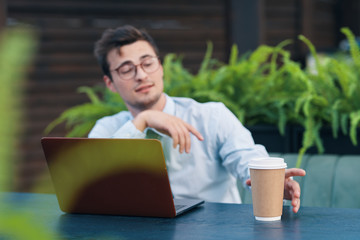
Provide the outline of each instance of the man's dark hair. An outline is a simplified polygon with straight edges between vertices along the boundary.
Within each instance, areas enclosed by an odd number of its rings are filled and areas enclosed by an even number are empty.
[[[96,58],[102,69],[103,73],[109,77],[112,80],[109,67],[109,63],[107,61],[107,55],[111,50],[115,48],[120,49],[122,46],[133,43],[139,40],[144,40],[148,42],[153,48],[157,56],[159,55],[158,49],[153,39],[145,30],[141,30],[129,25],[125,25],[125,26],[114,29],[109,29],[105,30],[100,39],[95,43],[95,47],[94,52]]]

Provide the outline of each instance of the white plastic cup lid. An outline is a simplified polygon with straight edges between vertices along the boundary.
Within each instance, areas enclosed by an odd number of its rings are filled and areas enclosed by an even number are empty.
[[[248,167],[254,169],[277,169],[286,168],[287,166],[287,164],[285,163],[283,158],[273,157],[266,157],[262,158],[256,158],[249,161]]]

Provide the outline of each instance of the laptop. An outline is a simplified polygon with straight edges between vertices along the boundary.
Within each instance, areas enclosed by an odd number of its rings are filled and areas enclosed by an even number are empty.
[[[110,139],[88,138],[45,137],[41,139],[42,146],[60,208],[64,213],[102,214],[132,216],[167,217],[174,217],[205,202],[195,199],[173,199],[161,143],[155,139]]]

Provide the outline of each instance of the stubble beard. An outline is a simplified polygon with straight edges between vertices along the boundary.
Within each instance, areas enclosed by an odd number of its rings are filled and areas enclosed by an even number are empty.
[[[139,100],[132,102],[125,102],[129,110],[129,108],[136,109],[137,112],[140,112],[146,110],[152,109],[152,108],[155,104],[159,102],[160,98],[161,98],[162,92],[161,92],[151,96],[147,96],[143,99],[139,101]]]

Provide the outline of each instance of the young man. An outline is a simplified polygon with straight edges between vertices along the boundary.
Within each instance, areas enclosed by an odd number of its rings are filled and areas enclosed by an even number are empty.
[[[95,55],[102,68],[104,75],[103,79],[106,85],[111,91],[120,94],[128,109],[112,116],[104,117],[98,121],[88,136],[94,138],[98,137],[109,138],[144,138],[151,135],[160,139],[164,148],[166,163],[172,190],[175,197],[190,197],[214,202],[241,203],[236,183],[238,179],[245,185],[250,185],[248,163],[251,158],[269,156],[263,146],[255,144],[250,133],[222,103],[199,103],[189,98],[169,97],[163,91],[163,69],[159,59],[158,50],[152,38],[144,31],[139,30],[131,26],[126,26],[115,29],[107,29],[95,46]],[[293,211],[297,212],[300,206],[300,188],[298,183],[292,180],[291,176],[304,176],[305,172],[300,169],[287,169],[286,173],[285,186],[285,199],[292,199]]]

